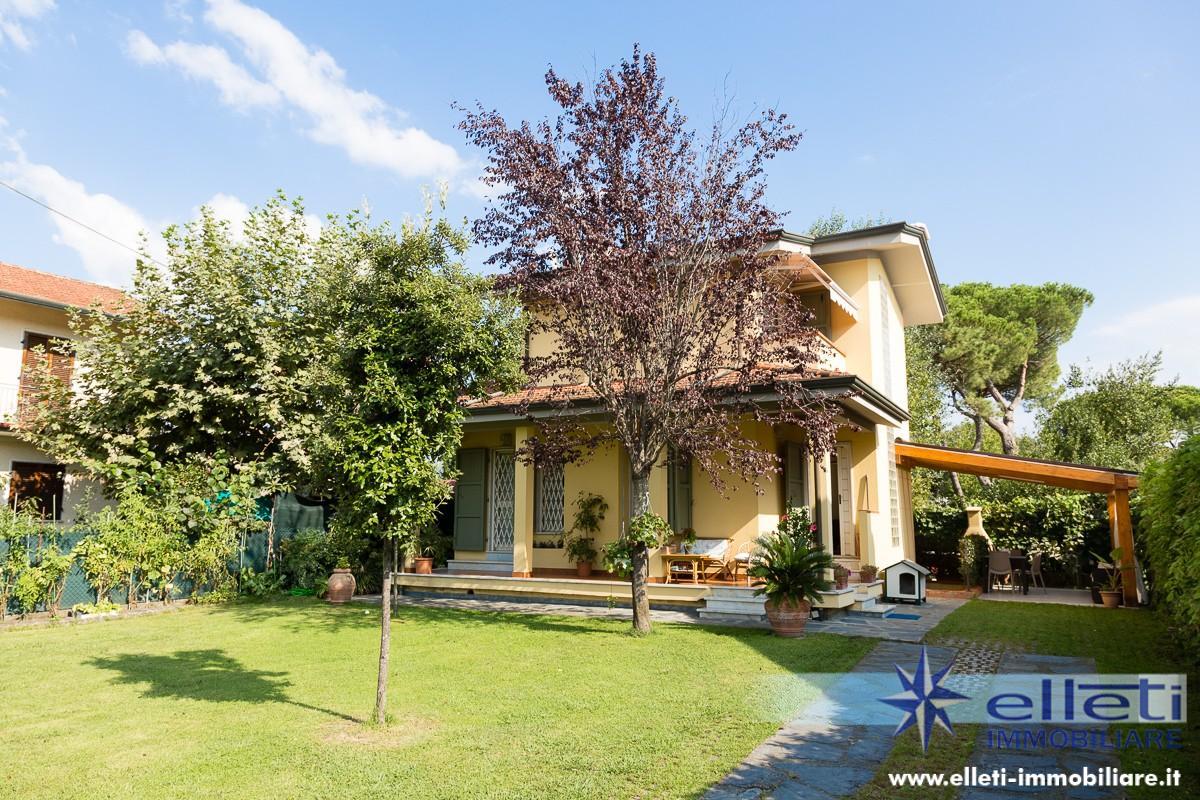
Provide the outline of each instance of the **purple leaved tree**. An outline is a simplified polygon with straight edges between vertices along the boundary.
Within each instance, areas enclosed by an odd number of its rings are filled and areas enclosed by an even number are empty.
[[[836,427],[833,405],[807,391],[800,381],[816,369],[822,345],[805,308],[787,288],[785,271],[775,269],[778,257],[762,249],[781,217],[764,203],[764,167],[775,155],[795,148],[801,137],[783,115],[771,109],[734,129],[718,121],[707,140],[698,140],[659,76],[655,57],[634,47],[633,56],[599,75],[590,90],[548,71],[545,85],[561,112],[553,119],[511,127],[499,113],[479,107],[467,111],[459,127],[490,157],[484,179],[498,195],[474,228],[477,239],[496,249],[488,262],[503,269],[500,287],[515,290],[530,313],[531,334],[552,333],[553,351],[527,359],[528,385],[562,404],[562,412],[538,424],[523,454],[538,463],[583,461],[604,444],[618,442],[627,455],[634,488],[631,509],[635,515],[650,508],[649,475],[666,451],[693,459],[722,493],[731,478],[755,483],[780,469],[779,455],[760,448],[743,425],[747,420],[800,426],[816,454],[831,448]],[[650,630],[647,593],[651,544],[631,541],[633,620],[637,632]],[[582,397],[604,412],[608,425],[598,426],[572,413]]]

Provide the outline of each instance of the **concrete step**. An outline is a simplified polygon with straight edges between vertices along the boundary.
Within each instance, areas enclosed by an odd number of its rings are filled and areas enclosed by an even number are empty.
[[[717,599],[756,599],[761,601],[762,597],[755,598],[753,587],[741,586],[712,585],[711,590],[710,597]]]
[[[886,617],[897,607],[893,604],[885,604],[876,602],[873,597],[868,601],[853,604],[849,609],[849,613],[865,616],[881,618]]]
[[[450,559],[447,563],[447,572],[471,573],[484,572],[506,575],[512,575],[512,561],[488,560],[474,560]]]
[[[710,597],[706,599],[704,609],[715,613],[740,614],[757,616],[766,614],[763,598],[733,599],[721,599]]]

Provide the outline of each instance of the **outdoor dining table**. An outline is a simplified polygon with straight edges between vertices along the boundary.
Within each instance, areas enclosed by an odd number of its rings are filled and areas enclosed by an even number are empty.
[[[679,573],[672,573],[672,567],[678,565],[685,568],[679,571],[690,573],[691,583],[698,584],[702,578],[708,577],[708,573],[715,565],[721,564],[723,568],[723,562],[706,554],[674,553],[667,553],[662,555],[666,568],[666,583],[683,582],[678,578]]]

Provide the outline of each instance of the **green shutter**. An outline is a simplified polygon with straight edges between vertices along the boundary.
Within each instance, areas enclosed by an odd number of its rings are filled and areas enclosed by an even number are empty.
[[[692,496],[691,461],[687,458],[677,459],[673,449],[669,452],[668,471],[668,521],[674,531],[679,532],[692,526]]]
[[[806,459],[803,447],[799,443],[789,442],[785,445],[784,479],[785,483],[785,508],[789,506],[799,507],[807,504],[807,486],[805,464]]]
[[[456,550],[480,551],[485,549],[486,470],[487,450],[482,448],[461,449],[458,454],[458,466],[460,474],[455,486],[454,545]]]

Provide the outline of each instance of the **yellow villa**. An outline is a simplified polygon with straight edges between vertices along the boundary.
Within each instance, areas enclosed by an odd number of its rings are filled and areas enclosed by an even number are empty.
[[[905,327],[941,322],[945,309],[925,227],[902,222],[816,238],[777,230],[767,248],[783,255],[780,266],[793,272],[790,284],[814,313],[814,323],[828,346],[821,372],[806,378],[806,386],[838,401],[843,419],[835,451],[818,461],[808,455],[800,432],[748,421],[748,429],[762,448],[781,455],[786,469],[777,479],[763,483],[764,493],[733,477],[723,497],[696,467],[654,469],[651,480],[651,507],[678,531],[691,528],[700,542],[719,542],[714,561],[732,562],[758,536],[775,528],[787,503],[808,506],[825,547],[854,575],[863,564],[885,566],[915,555],[906,471],[897,469],[893,443],[908,434]],[[559,413],[557,405],[540,404],[538,386],[522,394],[493,396],[470,404],[459,463],[460,471],[452,511],[455,553],[446,570],[430,575],[397,576],[405,590],[505,596],[516,595],[620,602],[628,597],[628,584],[602,573],[580,580],[559,543],[571,525],[574,501],[583,493],[600,494],[610,506],[595,545],[617,540],[629,516],[631,485],[627,458],[612,445],[584,463],[546,469],[524,463],[516,456],[539,416]],[[651,557],[651,603],[721,607],[737,569],[675,575],[669,553],[660,550]],[[826,607],[843,608],[880,594],[878,583],[828,595]],[[549,344],[535,337],[528,345],[534,355]],[[586,392],[572,406],[587,414]]]

